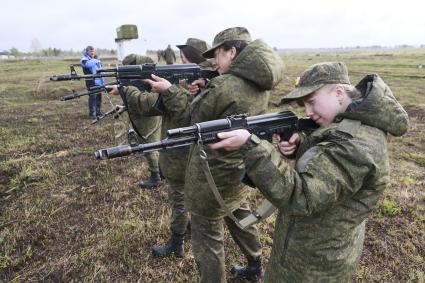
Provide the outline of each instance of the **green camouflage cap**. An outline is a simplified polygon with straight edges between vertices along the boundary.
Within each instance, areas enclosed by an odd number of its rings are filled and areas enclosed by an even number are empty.
[[[311,66],[302,73],[301,77],[298,77],[295,83],[296,88],[287,95],[282,99],[282,103],[288,103],[300,98],[304,97],[316,91],[322,87],[327,84],[335,84],[339,83],[346,84],[350,84],[347,67],[343,62],[325,62],[323,63],[319,63]]]
[[[247,29],[243,27],[233,27],[222,31],[216,35],[213,41],[212,48],[209,49],[202,54],[204,58],[213,58],[214,56],[214,50],[219,47],[227,41],[241,40],[242,41],[251,42],[251,37]]]
[[[210,46],[204,41],[199,39],[193,38],[188,38],[185,45],[176,45],[190,62],[198,64],[206,60],[202,55],[202,52],[206,51]]]
[[[202,52],[206,51],[209,47],[207,43],[205,41],[195,38],[188,38],[185,44],[183,45],[175,45],[180,49],[181,49],[185,47],[190,46]]]

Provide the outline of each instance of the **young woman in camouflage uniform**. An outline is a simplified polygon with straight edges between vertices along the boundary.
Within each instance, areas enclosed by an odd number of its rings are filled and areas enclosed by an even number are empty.
[[[350,84],[346,67],[341,61],[314,65],[306,70],[301,77],[297,88],[284,98],[284,101],[296,101],[305,107],[305,114],[322,126],[309,136],[302,134],[294,134],[288,142],[279,142],[278,149],[284,156],[296,153],[297,161],[295,168],[291,167],[285,159],[280,159],[279,163],[273,162],[279,153],[273,145],[243,130],[222,133],[218,136],[224,140],[211,146],[214,149],[240,150],[244,157],[245,166],[249,177],[269,201],[279,208],[271,258],[266,271],[265,282],[350,282],[361,254],[365,232],[365,221],[389,182],[389,160],[387,142],[387,133],[401,137],[408,129],[408,117],[401,105],[397,102],[390,89],[377,74],[368,75],[355,87]]]
[[[127,108],[129,119],[133,128],[136,132],[138,141],[141,143],[157,142],[160,138],[161,130],[161,117],[157,116],[145,117],[132,105]],[[144,189],[153,189],[160,185],[159,160],[159,152],[149,152],[143,154],[147,162],[150,175],[148,179],[139,181],[138,186]],[[133,53],[126,56],[122,61],[123,65],[140,65],[154,62],[150,57],[139,55]],[[124,109],[124,106],[116,106],[122,109]],[[137,91],[136,86],[131,88]]]
[[[186,148],[177,148],[165,151],[161,151],[159,155],[159,162],[161,170],[168,184],[168,196],[171,209],[170,229],[171,235],[170,240],[166,243],[162,245],[154,245],[152,249],[154,256],[169,256],[184,257],[184,239],[189,223],[189,216],[184,203],[184,193],[185,171],[188,159],[189,150]],[[130,111],[128,112],[142,117],[141,122],[157,117],[158,118],[162,117],[162,129],[161,134],[162,138],[166,138],[166,130],[186,126],[186,121],[183,123],[176,117],[174,112],[166,108],[159,111],[155,106],[159,98],[159,94],[152,92],[140,92],[136,87],[123,87],[120,91],[126,97]],[[209,47],[205,41],[195,38],[188,38],[185,44],[181,45],[177,45],[181,52],[182,63],[187,64],[191,63],[196,64],[202,69],[207,70],[212,70],[212,64],[202,57],[202,52],[206,51]],[[181,84],[172,86],[180,92],[180,99],[189,102],[193,100],[193,95],[188,91],[186,82],[181,82]],[[119,94],[117,87],[114,87],[112,94]]]
[[[246,29],[241,27],[227,29],[217,34],[213,42],[213,47],[203,54],[205,58],[213,58],[218,72],[220,76],[214,78],[206,85],[206,89],[199,94],[190,102],[183,99],[177,89],[166,80],[153,76],[154,80],[149,81],[153,91],[160,93],[166,108],[175,112],[175,117],[179,117],[180,121],[186,120],[186,125],[210,120],[223,118],[234,114],[249,113],[253,115],[264,113],[268,106],[269,92],[282,78],[283,72],[283,63],[280,57],[262,40],[251,41],[251,37]],[[226,214],[215,198],[202,169],[199,148],[193,147],[189,158],[185,181],[185,203],[192,216],[192,248],[200,273],[200,282],[226,282],[224,258],[224,222],[228,228],[233,238],[248,260],[248,267],[235,269],[235,272],[251,281],[255,281],[262,275],[261,258],[261,244],[255,227],[251,227],[245,231],[238,227]],[[248,193],[247,189],[240,181],[243,171],[243,162],[241,154],[233,152],[213,151],[206,148],[210,169],[218,189],[228,208],[237,218],[242,219],[251,213],[246,198]]]

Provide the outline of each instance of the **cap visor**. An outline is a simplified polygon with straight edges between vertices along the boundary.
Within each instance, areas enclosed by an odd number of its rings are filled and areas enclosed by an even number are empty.
[[[300,87],[299,87],[290,92],[289,94],[282,98],[281,102],[284,104],[286,104],[301,98],[307,96],[324,86],[324,84],[319,84],[319,85]]]
[[[223,45],[224,42],[221,42],[217,44],[206,51],[202,53],[202,55],[203,57],[208,59],[213,58],[214,58],[214,53],[215,49],[216,49],[222,45]]]
[[[214,57],[214,52],[216,48],[211,48],[206,51],[202,53],[202,56],[205,58],[209,59]]]

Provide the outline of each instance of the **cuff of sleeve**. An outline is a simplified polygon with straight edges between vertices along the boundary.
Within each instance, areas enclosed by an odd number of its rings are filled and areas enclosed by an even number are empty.
[[[160,94],[164,97],[169,97],[174,95],[179,91],[179,87],[178,86],[173,84],[174,85],[172,85],[164,92]]]
[[[257,136],[253,134],[251,134],[251,135],[248,139],[246,143],[241,147],[241,149],[244,153],[247,152],[252,149],[256,147],[261,143],[261,139]]]

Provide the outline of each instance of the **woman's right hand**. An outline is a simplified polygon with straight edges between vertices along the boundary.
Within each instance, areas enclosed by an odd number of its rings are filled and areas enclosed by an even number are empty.
[[[201,89],[205,87],[205,80],[203,79],[198,79],[189,84],[188,85],[188,89],[190,93],[194,96],[195,96],[199,93],[200,89]]]
[[[294,133],[288,141],[279,141],[278,144],[278,148],[281,153],[286,156],[290,156],[290,155],[294,154],[297,149],[298,145],[300,141],[300,137],[298,133]]]

